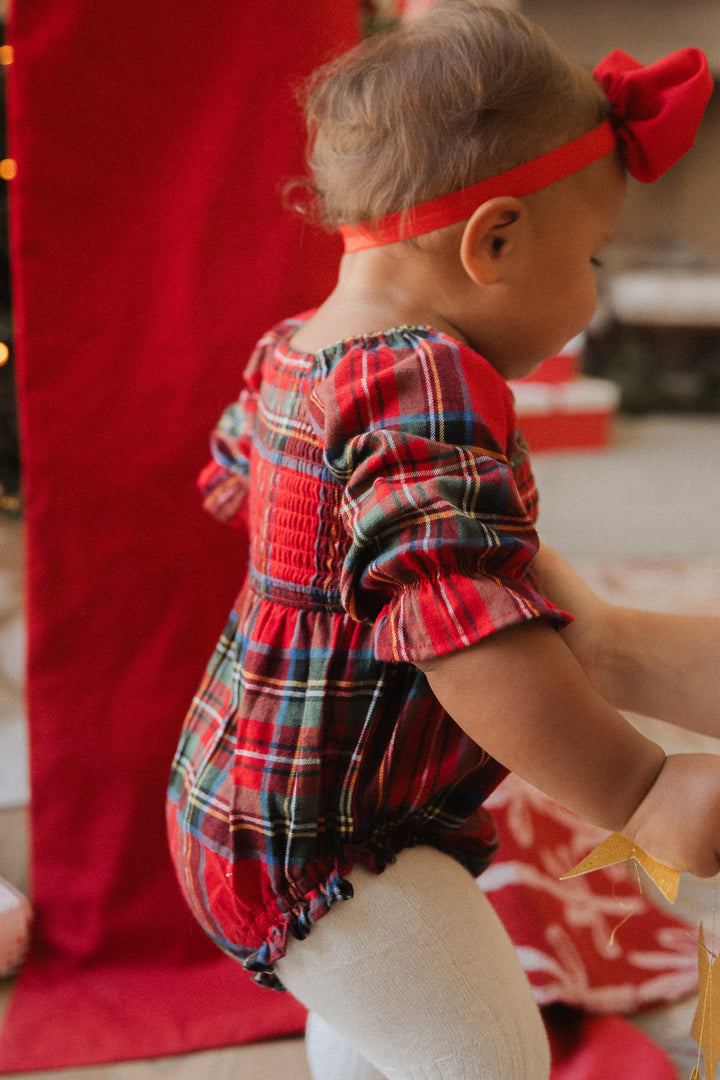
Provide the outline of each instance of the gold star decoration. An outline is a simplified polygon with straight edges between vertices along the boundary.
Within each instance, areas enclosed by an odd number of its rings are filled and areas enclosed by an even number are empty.
[[[703,1052],[706,1080],[715,1080],[718,1061],[720,1061],[720,1025],[713,1020],[720,1014],[720,979],[715,977],[717,956],[708,949],[705,943],[702,923],[699,930],[698,954],[699,978],[699,1000],[691,1031],[691,1035]],[[690,1080],[700,1080],[700,1071],[696,1068]]]
[[[674,902],[678,892],[680,873],[654,860],[641,848],[617,832],[609,836],[575,867],[563,875],[563,879],[580,875],[631,859],[635,860],[655,883],[662,893],[670,902]]]
[[[716,1080],[717,1068],[720,1057],[720,994],[720,965],[716,979],[717,954],[711,951],[706,944],[702,923],[699,929],[698,952],[699,982],[699,999],[691,1031],[692,1038],[698,1043],[698,1062],[688,1080],[702,1080],[700,1069],[700,1052],[704,1057],[705,1080]],[[620,834],[612,833],[584,859],[571,870],[562,875],[563,880],[632,859],[644,870],[670,902],[674,902],[678,892],[680,872],[664,865],[651,858],[644,850]]]

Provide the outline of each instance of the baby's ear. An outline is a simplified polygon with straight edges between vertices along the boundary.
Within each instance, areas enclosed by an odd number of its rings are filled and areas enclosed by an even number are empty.
[[[460,255],[463,266],[469,277],[478,285],[494,284],[502,277],[507,259],[511,254],[516,243],[518,230],[523,227],[527,210],[519,199],[509,196],[502,196],[487,201],[478,207],[466,224],[461,241]]]

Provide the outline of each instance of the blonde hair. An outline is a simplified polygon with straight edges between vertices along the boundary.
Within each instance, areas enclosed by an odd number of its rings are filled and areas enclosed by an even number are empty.
[[[600,123],[609,112],[606,100],[590,75],[566,56],[542,30],[517,13],[477,0],[438,0],[425,15],[369,40],[314,73],[303,94],[309,136],[308,160],[318,219],[327,229],[379,217],[459,189],[530,160]]]

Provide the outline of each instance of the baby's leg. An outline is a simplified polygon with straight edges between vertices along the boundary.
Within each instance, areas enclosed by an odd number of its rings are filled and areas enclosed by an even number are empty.
[[[286,957],[277,964],[278,975],[293,994],[390,1080],[547,1080],[550,1068],[548,1046],[542,1021],[510,941],[492,907],[471,876],[453,858],[426,846],[402,851],[396,863],[379,876],[358,865],[349,876],[355,890],[354,898],[338,905],[315,926],[305,942],[291,941]],[[335,1079],[329,1061],[325,1077]]]
[[[315,1013],[309,1013],[306,1030],[306,1052],[313,1080],[386,1080],[372,1064],[343,1039]]]

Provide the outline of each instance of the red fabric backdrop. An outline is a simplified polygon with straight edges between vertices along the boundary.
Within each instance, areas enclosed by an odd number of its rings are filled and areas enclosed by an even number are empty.
[[[37,935],[0,1041],[0,1072],[158,1055],[258,1038],[301,1028],[303,1013],[287,996],[261,992],[197,930],[176,889],[166,846],[163,811],[166,776],[181,720],[240,580],[244,555],[236,536],[205,520],[194,494],[195,473],[206,460],[208,431],[237,389],[249,347],[271,321],[319,301],[334,281],[339,246],[280,209],[279,183],[302,170],[302,127],[291,88],[319,63],[358,37],[357,0],[249,0],[228,4],[179,3],[175,0],[15,0],[8,37],[16,53],[9,75],[10,151],[19,164],[11,190],[11,232],[27,533],[33,880]]]

